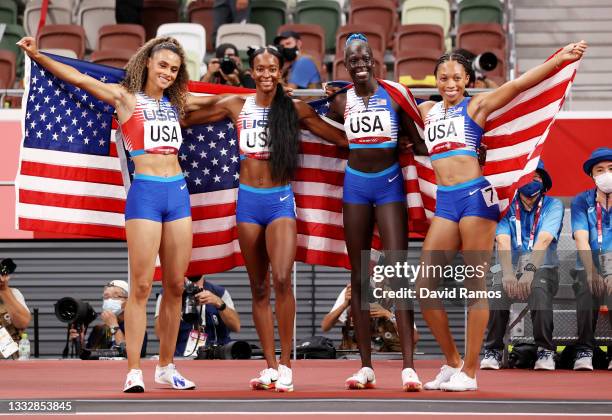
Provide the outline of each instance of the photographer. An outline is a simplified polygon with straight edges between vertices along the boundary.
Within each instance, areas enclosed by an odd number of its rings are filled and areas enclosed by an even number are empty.
[[[486,73],[484,72],[474,70],[474,61],[478,58],[483,56],[478,56],[470,51],[460,48],[456,48],[451,52],[463,55],[472,65],[472,70],[469,74],[469,84],[465,87],[472,88],[483,88],[494,89],[500,86],[493,80],[487,77]],[[487,70],[493,70],[497,65],[497,60],[495,60],[495,63],[492,68]],[[487,57],[487,58],[491,57],[489,52]],[[491,62],[486,64],[492,64]]]
[[[250,74],[246,71],[242,71],[242,64],[235,45],[227,43],[219,45],[216,49],[215,54],[215,58],[211,59],[208,64],[207,73],[201,79],[202,82],[243,87],[248,88],[255,88],[255,84]]]
[[[311,57],[306,55],[301,55],[301,51],[302,42],[298,33],[293,31],[284,31],[274,39],[274,44],[278,46],[285,62],[282,72],[284,84],[291,88],[296,89],[318,88],[321,87],[321,76],[317,65]]]
[[[125,345],[124,309],[129,293],[129,287],[128,283],[122,280],[113,280],[104,287],[102,310],[99,317],[103,323],[93,327],[85,344],[84,335],[84,331],[79,332],[75,329],[71,327],[70,334],[70,339],[76,339],[80,336],[82,347],[90,350],[97,349],[110,349],[114,347],[121,347]],[[147,337],[146,332],[145,334],[141,350],[141,357],[146,357]]]
[[[10,276],[14,271],[16,266],[11,259],[4,259],[0,264],[0,326],[5,328],[15,342],[18,343],[21,338],[21,335],[28,326],[31,319],[31,315],[22,294],[18,289],[9,287]],[[11,357],[17,358],[18,354],[16,353]],[[4,357],[0,353],[0,358]]]
[[[485,344],[485,356],[480,365],[481,369],[500,369],[502,360],[503,338],[509,321],[510,307],[513,300],[526,300],[529,304],[537,353],[536,370],[555,370],[554,358],[556,347],[553,341],[553,312],[552,301],[557,292],[559,284],[559,261],[557,253],[557,243],[561,233],[564,211],[563,203],[558,199],[546,196],[545,192],[552,188],[552,181],[541,159],[531,181],[520,188],[507,213],[498,225],[496,235],[498,258],[501,265],[501,272],[497,272],[496,279],[502,276],[501,285],[494,280],[493,288],[501,291],[501,299],[492,301]]]
[[[593,354],[595,343],[595,331],[600,305],[605,304],[612,292],[612,228],[611,213],[612,201],[610,196],[612,192],[612,148],[604,147],[594,150],[589,158],[583,165],[583,170],[592,180],[594,187],[577,195],[571,203],[571,218],[572,230],[578,252],[576,272],[576,281],[573,287],[576,297],[578,332],[577,352],[573,366],[573,370],[593,370]],[[608,357],[612,357],[612,346],[608,345]],[[612,371],[612,358],[607,368]],[[612,324],[612,313],[608,311],[608,315]]]
[[[193,289],[200,314],[199,322],[187,322],[181,318],[176,346],[175,356],[183,356],[189,339],[190,333],[199,326],[207,336],[205,345],[224,345],[232,341],[230,332],[240,332],[240,321],[239,316],[235,309],[231,296],[225,288],[208,282],[202,276],[184,280],[186,290]],[[158,335],[159,327],[158,316],[162,298],[163,292],[158,296],[155,313],[155,330]]]

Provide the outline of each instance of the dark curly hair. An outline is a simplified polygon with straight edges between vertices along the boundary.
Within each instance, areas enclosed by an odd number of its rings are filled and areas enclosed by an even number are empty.
[[[289,182],[293,177],[298,164],[299,142],[299,135],[300,135],[298,114],[291,98],[286,95],[281,84],[277,83],[276,92],[270,107],[268,115],[268,135],[270,151],[270,162],[272,179],[281,182]],[[279,61],[279,69],[282,68],[284,61],[279,51],[273,47],[263,47],[257,49],[250,54],[249,63],[252,69],[254,60],[260,54],[267,53],[273,55]]]

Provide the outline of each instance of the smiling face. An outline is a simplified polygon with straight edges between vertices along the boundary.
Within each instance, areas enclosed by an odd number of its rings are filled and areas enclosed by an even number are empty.
[[[361,84],[370,80],[373,76],[374,66],[375,66],[371,48],[365,42],[351,42],[346,49],[344,64],[353,82]]]
[[[464,92],[466,87],[469,82],[469,77],[465,70],[464,66],[457,61],[453,60],[449,60],[440,64],[437,69],[436,76],[436,86],[444,101],[451,104],[454,104],[463,99]]]
[[[151,84],[162,91],[169,88],[175,81],[182,63],[179,55],[174,52],[167,49],[161,49],[148,58],[147,65],[148,74],[147,77],[147,84]]]
[[[275,92],[278,82],[281,77],[280,63],[277,57],[266,51],[254,57],[252,67],[252,76],[255,82],[257,90],[258,90],[264,93],[268,93]]]

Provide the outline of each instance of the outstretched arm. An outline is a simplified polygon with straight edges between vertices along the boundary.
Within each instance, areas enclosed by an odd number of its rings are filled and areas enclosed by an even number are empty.
[[[30,37],[25,37],[16,43],[30,58],[38,63],[58,78],[63,80],[86,91],[100,100],[117,108],[117,106],[125,100],[128,95],[127,90],[120,85],[116,84],[104,83],[90,76],[83,74],[73,67],[59,62],[41,53],[38,49],[34,38]]]
[[[244,103],[244,99],[240,96],[232,94],[227,95],[201,96],[189,96],[188,105],[188,109],[197,109],[188,113],[181,123],[184,126],[218,121],[228,117],[236,121]]]
[[[566,62],[571,62],[580,59],[588,47],[585,41],[581,41],[566,46],[548,61],[528,71],[516,79],[506,83],[492,92],[475,95],[474,99],[470,105],[472,109],[468,110],[472,118],[478,123],[483,125],[488,115],[506,105],[519,94],[544,80],[548,74]]]
[[[300,121],[301,126],[309,130],[314,134],[330,142],[342,147],[348,147],[348,141],[343,131],[330,124],[326,123],[314,110],[312,107],[300,100],[294,100],[294,104],[298,113],[298,117]]]

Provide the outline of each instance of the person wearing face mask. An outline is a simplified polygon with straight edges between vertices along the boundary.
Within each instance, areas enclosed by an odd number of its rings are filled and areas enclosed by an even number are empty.
[[[559,279],[557,245],[563,224],[564,206],[560,200],[544,195],[552,186],[552,180],[540,160],[531,182],[521,187],[511,204],[507,213],[499,223],[496,232],[497,256],[502,270],[496,274],[495,279],[501,278],[501,284],[494,280],[493,290],[500,290],[502,299],[491,302],[491,306],[485,343],[485,355],[480,365],[481,369],[500,369],[504,344],[503,339],[508,324],[511,304],[513,300],[526,300],[530,306],[535,342],[538,348],[535,370],[555,370],[554,356],[556,347],[553,341],[553,320],[552,301],[558,289]]]
[[[611,219],[612,193],[612,148],[603,147],[594,150],[589,158],[583,165],[584,172],[593,179],[595,187],[577,195],[571,203],[571,218],[572,230],[578,252],[577,261],[576,282],[573,286],[576,297],[578,332],[577,350],[573,370],[593,370],[593,351],[595,344],[594,336],[600,305],[605,304],[612,292],[612,223]],[[608,346],[608,357],[612,355],[611,346]],[[612,360],[607,368],[612,371]],[[612,324],[612,314],[608,312],[611,318]]]
[[[105,286],[103,293],[102,312],[98,315],[102,323],[93,327],[86,341],[86,343],[82,334],[81,339],[84,343],[82,347],[89,349],[109,349],[114,346],[118,346],[125,343],[124,311],[129,293],[129,287],[128,283],[122,280],[113,280]],[[146,332],[144,338],[141,350],[141,357],[146,357],[147,337]],[[78,338],[78,332],[74,329],[70,329],[70,339]]]
[[[285,64],[282,70],[283,81],[289,88],[298,89],[315,88],[321,86],[321,77],[317,65],[312,58],[306,55],[302,55],[300,51],[302,44],[299,33],[292,31],[284,31],[274,39],[274,44],[278,46],[284,58]]]

